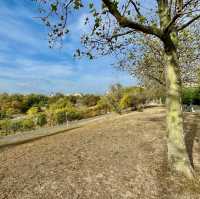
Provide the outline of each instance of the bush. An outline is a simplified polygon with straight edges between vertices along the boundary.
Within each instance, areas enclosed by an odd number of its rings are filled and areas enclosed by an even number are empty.
[[[76,110],[69,110],[66,112],[66,116],[68,121],[79,120],[83,118],[83,117],[82,113]]]
[[[71,108],[72,106],[71,102],[65,97],[66,98],[61,98],[57,101],[54,103],[50,105],[50,110],[55,111],[59,109],[60,111],[60,109]]]
[[[131,108],[137,108],[137,106],[138,106],[140,102],[139,103],[140,99],[139,101],[139,96],[138,96],[134,94],[125,94],[121,100],[120,102],[120,106],[122,109]]]
[[[83,96],[82,96],[81,100],[82,104],[88,107],[91,107],[97,105],[98,101],[100,100],[100,96],[88,94],[87,94]]]
[[[2,135],[6,135],[17,132],[22,131],[30,130],[34,129],[34,122],[30,119],[25,119],[21,120],[4,120],[0,121],[0,131]]]
[[[97,106],[99,110],[100,110],[102,114],[104,114],[111,111],[111,107],[106,96],[102,97],[101,96],[100,102],[99,100]]]
[[[107,95],[106,96],[108,103],[111,108],[111,110],[119,114],[121,114],[121,110],[122,112],[120,105],[119,107],[119,103],[123,95],[123,88],[120,84],[116,84],[111,86],[109,91]]]
[[[10,133],[10,125],[11,121],[6,119],[7,120],[1,120],[0,123],[0,129],[1,135],[6,135]]]
[[[8,118],[12,118],[12,115],[19,113],[19,111],[18,113],[15,109],[11,108],[8,108],[6,111],[6,117]]]
[[[34,129],[35,125],[33,121],[34,120],[28,119],[23,119],[25,120],[21,120],[22,124],[22,128],[23,132],[25,130],[30,130]]]
[[[105,103],[104,105],[108,107],[108,109],[115,112],[119,114],[121,114],[121,107],[119,105],[119,99],[117,98],[113,95],[109,94],[110,95],[105,96],[104,101],[105,99]]]
[[[146,98],[144,94],[143,93],[137,94],[132,94],[126,93],[123,97],[120,102],[120,107],[123,109],[130,108],[134,108],[138,110],[138,111],[142,111],[143,104],[145,104],[146,100]]]
[[[5,119],[7,117],[6,112],[7,111],[1,110],[0,111],[0,120]]]
[[[87,108],[82,110],[82,117],[85,118],[89,118],[104,114],[105,114],[105,111],[99,108],[101,107],[98,106],[94,106],[96,107]]]
[[[41,114],[37,114],[35,118],[35,123],[36,125],[41,127],[45,125],[46,123],[47,125],[47,118],[45,113],[39,113]]]
[[[57,111],[53,113],[53,123],[54,125],[58,124],[62,124],[66,122],[66,111],[61,109],[62,110],[57,110]]]
[[[51,125],[63,124],[64,123],[68,120],[68,121],[79,120],[83,118],[83,114],[80,110],[79,112],[76,108],[64,108],[66,109],[50,110],[48,113],[48,123]]]
[[[22,121],[18,120],[20,121],[11,121],[10,124],[10,132],[15,132],[19,131],[23,129]]]
[[[8,134],[15,132],[20,131],[22,127],[21,121],[16,121],[6,120],[2,120],[0,123],[0,128],[1,134],[7,135]]]
[[[196,88],[195,88],[189,87],[191,88],[184,88],[182,94],[182,100],[183,104],[191,105],[190,104],[200,105],[200,89]]]
[[[48,97],[43,95],[34,94],[30,94],[28,95],[27,95],[22,98],[23,100],[22,104],[21,105],[21,112],[24,113],[28,111],[31,107],[40,106],[44,106],[46,105],[48,101]]]
[[[122,99],[121,98],[120,105],[121,109],[126,109],[131,107],[135,107],[136,106],[134,96],[130,94],[125,94]]]
[[[39,111],[39,107],[31,107],[27,112],[28,115],[31,116],[35,116]]]

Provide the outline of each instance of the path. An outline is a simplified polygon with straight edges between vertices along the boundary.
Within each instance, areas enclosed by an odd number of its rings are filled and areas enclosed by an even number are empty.
[[[14,199],[176,199],[196,199],[200,198],[199,187],[193,184],[185,186],[183,183],[175,183],[168,175],[166,163],[165,124],[165,110],[158,108],[148,109],[143,113],[136,112],[112,118],[111,116],[105,120],[100,120],[70,131],[41,139],[36,141],[8,148],[4,148],[0,153],[0,199]],[[200,152],[199,144],[195,142],[195,155]],[[195,164],[199,161],[197,156]]]

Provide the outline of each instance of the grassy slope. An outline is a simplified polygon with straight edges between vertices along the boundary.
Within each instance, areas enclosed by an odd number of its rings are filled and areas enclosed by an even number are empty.
[[[86,126],[66,133],[53,136],[29,143],[6,149],[0,152],[0,159],[1,163],[0,172],[0,198],[31,199],[59,199],[63,198],[68,199],[82,198],[93,199],[105,199],[109,198],[118,199],[124,198],[159,199],[194,199],[200,198],[200,184],[197,182],[186,182],[184,178],[169,175],[166,158],[165,127],[165,113],[164,109],[158,108],[148,109],[143,113],[135,112],[117,117],[109,118],[105,121],[97,121]],[[193,146],[193,159],[197,172],[200,164],[200,146],[199,142],[200,130],[199,126],[200,120],[198,117],[191,114],[186,114],[186,133],[190,132],[187,137],[189,146]]]

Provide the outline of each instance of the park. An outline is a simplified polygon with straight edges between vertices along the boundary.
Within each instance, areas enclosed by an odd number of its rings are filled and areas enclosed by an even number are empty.
[[[0,67],[0,198],[5,199],[60,199],[138,199],[200,199],[200,57],[200,0],[194,0],[34,0],[9,0],[0,2],[0,24],[1,28]]]

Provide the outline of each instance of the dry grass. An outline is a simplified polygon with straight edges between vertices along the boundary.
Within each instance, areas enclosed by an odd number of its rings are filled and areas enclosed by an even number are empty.
[[[121,199],[125,198],[140,199],[200,199],[200,184],[196,181],[189,181],[180,176],[170,175],[167,167],[166,154],[165,131],[165,113],[164,109],[158,108],[148,109],[143,113],[135,112],[117,117],[109,118],[105,121],[97,121],[86,126],[66,133],[52,136],[33,142],[5,149],[0,152],[0,159],[1,163],[0,172],[0,198],[17,199],[95,199]],[[200,122],[198,115],[186,114],[186,130],[188,142],[188,149],[193,155],[193,161],[199,177],[198,171],[200,160],[200,148],[199,139],[200,129],[198,125]]]

